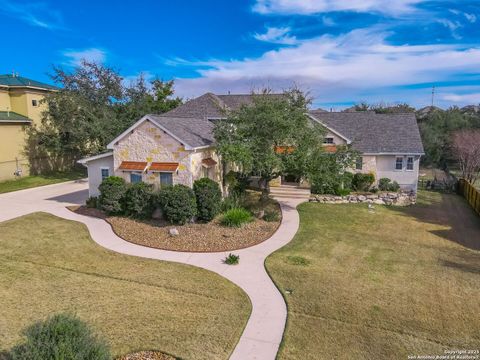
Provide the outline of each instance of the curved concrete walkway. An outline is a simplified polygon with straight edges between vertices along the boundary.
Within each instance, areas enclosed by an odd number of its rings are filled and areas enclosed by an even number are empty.
[[[305,199],[279,197],[283,218],[280,227],[273,236],[261,244],[245,249],[232,251],[240,256],[240,263],[236,266],[225,265],[222,261],[228,253],[193,253],[159,250],[129,243],[114,234],[109,224],[103,220],[76,214],[65,208],[69,205],[83,204],[88,195],[86,181],[74,181],[4,194],[0,194],[0,222],[41,210],[63,218],[81,222],[87,226],[93,240],[104,247],[117,252],[129,255],[188,264],[210,270],[228,279],[243,289],[250,298],[252,305],[252,312],[245,329],[230,359],[248,360],[253,359],[275,359],[283,335],[287,313],[286,305],[282,296],[266,272],[264,265],[265,258],[273,252],[288,243],[296,233],[299,225],[299,217],[295,207]]]

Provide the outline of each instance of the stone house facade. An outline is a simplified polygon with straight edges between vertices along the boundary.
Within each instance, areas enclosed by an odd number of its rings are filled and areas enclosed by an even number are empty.
[[[228,112],[253,102],[251,95],[216,95],[207,93],[184,104],[162,115],[146,115],[108,144],[106,153],[78,161],[88,167],[90,195],[97,196],[99,183],[107,176],[114,175],[122,177],[128,182],[136,182],[141,181],[152,184],[157,188],[173,184],[181,184],[191,187],[194,181],[203,177],[208,177],[221,184],[223,176],[221,162],[216,152],[213,134],[214,123],[227,117]],[[370,112],[326,112],[322,110],[311,110],[308,114],[311,120],[322,125],[326,131],[324,142],[327,151],[334,152],[337,145],[349,145],[361,154],[358,159],[353,172],[373,173],[377,182],[384,177],[397,181],[403,189],[416,191],[420,158],[423,154],[423,148],[414,114],[377,114]],[[272,181],[271,186],[279,186],[287,180],[280,178]],[[300,182],[301,187],[309,184]],[[282,96],[274,94],[266,96]]]

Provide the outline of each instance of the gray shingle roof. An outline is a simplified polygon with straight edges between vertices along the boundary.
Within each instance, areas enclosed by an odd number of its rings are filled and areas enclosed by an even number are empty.
[[[167,115],[154,115],[152,114],[147,116],[159,125],[167,130],[187,145],[194,147],[211,146],[214,142],[213,131],[214,125],[212,122],[203,118],[187,117],[178,117]]]
[[[415,114],[411,113],[399,114],[378,114],[371,112],[325,112],[313,110],[309,113],[315,118],[329,127],[343,135],[352,141],[352,147],[357,150],[363,153],[374,153],[423,154],[424,151],[416,119]]]

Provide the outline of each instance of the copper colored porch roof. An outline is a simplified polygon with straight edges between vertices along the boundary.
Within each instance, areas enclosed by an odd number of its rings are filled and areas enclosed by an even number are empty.
[[[145,170],[146,166],[147,166],[147,162],[124,161],[123,161],[122,162],[119,167],[119,170],[126,170],[141,171]]]
[[[290,154],[294,152],[295,148],[294,146],[275,146],[275,152],[278,154]]]
[[[173,172],[176,171],[180,163],[176,162],[152,162],[152,163],[149,168],[150,171]]]
[[[202,165],[209,167],[215,166],[217,163],[214,159],[210,158],[206,158],[202,160]]]
[[[324,145],[324,150],[329,153],[335,153],[337,150],[335,145]]]

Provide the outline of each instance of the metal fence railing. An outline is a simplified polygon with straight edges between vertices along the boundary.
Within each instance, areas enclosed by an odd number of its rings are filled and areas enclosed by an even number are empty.
[[[458,193],[463,196],[472,207],[476,213],[480,215],[480,191],[467,181],[468,180],[463,179],[459,179],[458,184]]]

